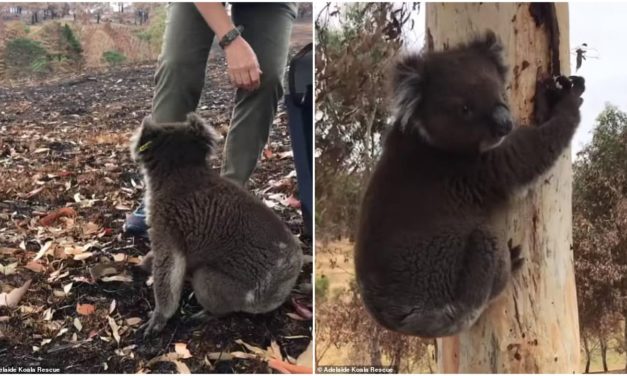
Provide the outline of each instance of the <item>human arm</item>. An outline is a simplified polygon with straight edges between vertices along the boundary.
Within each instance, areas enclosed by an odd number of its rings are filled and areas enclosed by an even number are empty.
[[[239,36],[228,45],[224,49],[228,70],[229,78],[234,86],[248,90],[254,90],[259,87],[261,70],[255,53],[251,47],[242,36]],[[214,32],[219,41],[227,33],[235,27],[221,2],[198,2],[194,4],[208,25]]]

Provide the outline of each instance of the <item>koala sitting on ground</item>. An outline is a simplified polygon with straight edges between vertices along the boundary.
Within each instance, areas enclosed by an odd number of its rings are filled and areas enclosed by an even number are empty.
[[[520,247],[508,247],[506,240],[498,238],[488,223],[518,189],[526,186],[550,169],[569,144],[579,122],[584,80],[579,77],[549,79],[538,83],[535,103],[538,126],[514,128],[505,93],[507,67],[503,64],[502,47],[493,32],[488,32],[485,36],[446,51],[404,56],[395,66],[393,78],[395,121],[386,139],[383,153],[371,179],[362,203],[355,254],[357,281],[363,301],[371,315],[386,328],[403,333],[425,337],[439,337],[453,335],[472,326],[487,306],[504,288],[522,262]]]
[[[217,135],[194,113],[187,115],[187,122],[156,124],[148,116],[134,137],[131,147],[133,158],[141,164],[146,183],[147,219],[150,225],[149,233],[152,250],[145,261],[151,266],[154,278],[155,308],[144,332],[146,336],[160,332],[177,309],[185,279],[190,280],[198,301],[209,314],[219,316],[234,312],[262,313],[274,310],[286,300],[298,277],[303,260],[300,244],[278,217],[265,205],[242,188],[220,176],[209,167],[208,158],[215,146]]]

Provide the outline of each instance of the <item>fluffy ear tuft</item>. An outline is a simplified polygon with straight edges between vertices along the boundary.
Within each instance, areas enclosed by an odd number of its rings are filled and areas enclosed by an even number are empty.
[[[505,63],[503,55],[504,48],[502,43],[500,40],[492,30],[488,29],[483,35],[479,35],[475,37],[468,47],[479,51],[487,56],[496,66],[499,73],[504,80],[507,77],[508,67]]]
[[[392,107],[395,120],[400,123],[402,129],[406,129],[410,120],[416,112],[422,96],[422,86],[424,78],[424,59],[420,54],[414,53],[402,55],[394,64],[391,72],[392,94]]]
[[[206,124],[204,120],[194,112],[190,112],[187,116],[186,121],[189,125],[195,135],[207,143],[210,153],[213,151],[218,141],[222,138],[220,134],[214,129],[210,125]]]
[[[145,149],[149,147],[156,134],[156,130],[157,126],[153,119],[149,116],[146,116],[142,122],[141,126],[137,129],[133,135],[130,140],[130,146],[131,156],[134,161],[138,161],[140,157],[141,152]]]

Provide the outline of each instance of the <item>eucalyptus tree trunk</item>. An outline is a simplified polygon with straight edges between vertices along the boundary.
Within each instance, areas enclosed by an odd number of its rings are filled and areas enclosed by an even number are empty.
[[[500,216],[497,226],[505,237],[522,246],[525,263],[503,295],[489,307],[472,329],[457,336],[438,339],[438,363],[440,372],[465,373],[579,373],[580,343],[572,247],[572,212],[571,208],[572,176],[570,150],[567,150],[554,166],[525,197],[516,198],[509,209]],[[536,82],[543,73],[569,75],[569,46],[568,3],[426,3],[426,43],[428,48],[438,50],[466,41],[474,34],[491,29],[500,37],[505,47],[506,59],[511,71],[508,92],[511,108],[515,117],[522,126],[529,126],[533,117],[533,100]]]

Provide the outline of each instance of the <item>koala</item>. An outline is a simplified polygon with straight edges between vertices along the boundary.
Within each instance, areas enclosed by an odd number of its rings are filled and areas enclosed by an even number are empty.
[[[157,124],[149,117],[145,119],[131,141],[131,154],[142,168],[146,183],[147,219],[150,225],[151,252],[147,256],[143,266],[151,267],[154,279],[155,308],[144,330],[145,337],[159,333],[178,307],[184,281],[189,280],[199,303],[211,316],[222,316],[233,312],[262,313],[274,310],[286,300],[297,280],[304,260],[300,244],[278,217],[265,205],[238,185],[220,176],[209,167],[208,158],[215,148],[217,136],[196,114],[190,113],[185,122]]]
[[[545,79],[538,83],[535,101],[536,126],[515,128],[505,92],[508,69],[502,60],[503,47],[493,32],[487,33],[447,51],[405,55],[394,65],[392,77],[392,101],[395,107],[393,124],[385,140],[384,149],[365,192],[360,212],[355,250],[356,277],[363,303],[373,318],[384,327],[397,332],[424,337],[450,336],[471,327],[492,300],[504,290],[514,271],[522,265],[521,249],[498,237],[490,221],[506,205],[517,190],[528,186],[549,169],[568,146],[579,122],[584,80],[580,77]]]

